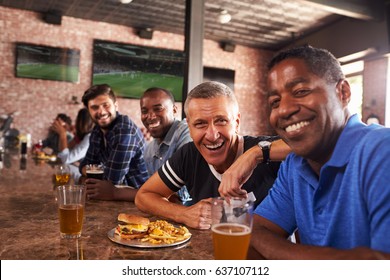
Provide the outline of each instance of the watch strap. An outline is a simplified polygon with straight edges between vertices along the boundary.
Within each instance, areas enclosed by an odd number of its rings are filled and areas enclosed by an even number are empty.
[[[262,147],[263,159],[263,163],[268,164],[269,164],[270,160],[270,146],[264,146],[266,147]]]
[[[263,163],[268,164],[270,161],[270,148],[272,143],[268,141],[260,141],[258,144],[259,147],[261,148],[263,157],[262,162]]]

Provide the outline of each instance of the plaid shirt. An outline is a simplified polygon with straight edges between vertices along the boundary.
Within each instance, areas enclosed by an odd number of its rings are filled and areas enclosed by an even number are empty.
[[[142,133],[133,121],[127,115],[122,115],[117,112],[117,117],[110,126],[108,132],[104,135],[97,124],[90,135],[90,144],[86,155],[80,165],[80,170],[88,164],[104,163],[104,175],[105,179],[109,180],[116,185],[121,184],[139,188],[148,178],[148,174],[144,158],[144,153],[145,141]]]

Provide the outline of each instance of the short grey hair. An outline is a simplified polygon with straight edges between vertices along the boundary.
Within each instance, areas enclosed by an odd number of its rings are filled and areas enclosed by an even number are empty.
[[[188,110],[189,104],[192,99],[210,99],[222,96],[227,98],[231,101],[235,108],[238,114],[238,103],[236,98],[232,90],[226,85],[222,83],[215,81],[209,81],[200,84],[194,88],[189,92],[186,100],[184,106],[184,110],[186,115],[188,115]]]

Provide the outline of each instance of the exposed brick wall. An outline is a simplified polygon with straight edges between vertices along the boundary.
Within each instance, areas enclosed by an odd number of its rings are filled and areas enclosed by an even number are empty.
[[[83,93],[91,85],[92,71],[92,56],[93,40],[98,39],[149,46],[183,50],[184,46],[184,36],[155,31],[152,40],[146,40],[138,37],[134,29],[122,26],[99,22],[95,22],[67,17],[63,17],[61,26],[48,24],[41,20],[41,15],[33,12],[0,7],[0,54],[1,58],[0,69],[0,114],[15,110],[21,113],[15,118],[14,125],[23,133],[31,133],[34,142],[41,138],[45,137],[47,129],[53,118],[60,112],[67,112],[74,120],[81,105],[70,105],[71,96],[77,96],[79,101]],[[234,53],[224,52],[216,41],[204,40],[203,60],[204,66],[223,68],[235,70],[235,90],[240,106],[242,116],[241,123],[241,133],[254,135],[270,133],[267,116],[264,95],[263,73],[266,62],[273,53],[241,46],[237,46]],[[23,42],[46,45],[56,47],[66,47],[80,50],[80,82],[76,84],[65,82],[19,78],[14,77],[15,60],[14,53],[14,42]],[[140,119],[139,100],[119,98],[119,112],[129,115],[138,125],[142,127]]]

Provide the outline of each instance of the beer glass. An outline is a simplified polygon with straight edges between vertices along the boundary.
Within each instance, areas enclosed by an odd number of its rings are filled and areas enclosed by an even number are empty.
[[[96,179],[103,180],[104,174],[104,168],[103,164],[90,164],[86,165],[86,172],[87,178],[92,178]]]
[[[83,185],[62,185],[57,187],[57,197],[58,211],[60,227],[60,234],[62,238],[78,238],[81,236],[84,214],[86,191],[86,187]]]
[[[54,177],[54,183],[55,187],[62,185],[69,184],[71,177],[70,169],[68,165],[64,164],[59,164],[55,166]]]
[[[221,197],[213,198],[212,207],[212,227],[211,227],[213,239],[214,253],[215,260],[242,260],[246,259],[249,246],[252,228],[253,202],[243,198],[231,198],[228,200]]]

